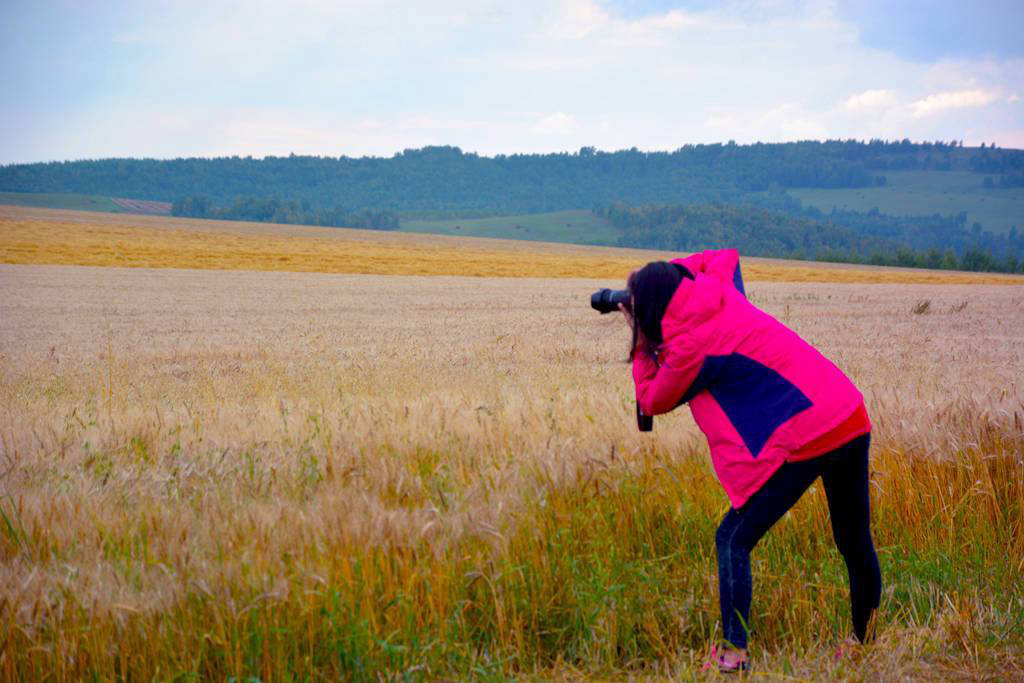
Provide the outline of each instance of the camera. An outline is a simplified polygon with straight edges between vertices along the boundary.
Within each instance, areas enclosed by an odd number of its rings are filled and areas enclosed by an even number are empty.
[[[630,305],[630,295],[629,290],[614,290],[606,288],[597,291],[591,297],[591,307],[602,314],[606,314],[618,310],[619,304],[624,304],[628,309]]]

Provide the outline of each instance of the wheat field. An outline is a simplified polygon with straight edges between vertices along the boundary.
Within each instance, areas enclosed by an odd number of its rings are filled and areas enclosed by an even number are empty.
[[[628,249],[375,231],[68,211],[7,206],[0,206],[0,263],[340,273],[564,278],[577,277],[625,279],[629,272],[647,261],[678,256],[674,254]],[[745,278],[758,281],[936,284],[1023,284],[1024,277],[1000,274],[949,272],[789,261],[755,258],[744,260]]]
[[[685,409],[657,419],[650,435],[635,432],[625,326],[618,316],[599,316],[587,306],[593,288],[621,285],[621,276],[511,278],[154,268],[0,264],[0,676],[5,680],[189,680],[611,678],[691,679],[700,676],[707,647],[719,634],[713,535],[727,502],[710,470],[705,443]],[[864,392],[875,425],[872,456],[874,531],[885,583],[877,643],[839,660],[832,653],[849,631],[845,571],[831,540],[823,494],[816,486],[754,552],[753,656],[756,675],[782,680],[983,678],[1008,680],[1024,676],[1024,457],[1024,297],[1020,286],[834,283],[754,281],[747,287],[751,300],[805,336],[848,373]],[[502,244],[492,252],[571,258],[551,245],[533,253]],[[11,260],[11,221],[6,220],[2,255]],[[39,246],[60,241],[37,231]]]

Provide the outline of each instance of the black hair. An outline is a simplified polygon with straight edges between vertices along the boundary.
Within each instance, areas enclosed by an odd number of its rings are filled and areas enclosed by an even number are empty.
[[[660,261],[650,263],[630,275],[627,286],[631,294],[633,329],[632,357],[642,333],[648,344],[648,352],[654,354],[663,341],[661,322],[670,301],[684,278],[693,279],[692,273],[682,265]]]

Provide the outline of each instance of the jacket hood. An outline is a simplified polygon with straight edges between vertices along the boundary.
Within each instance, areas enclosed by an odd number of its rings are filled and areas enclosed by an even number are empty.
[[[662,320],[663,338],[682,330],[692,330],[715,318],[724,305],[724,287],[719,280],[698,272],[693,280],[683,279],[670,301]]]

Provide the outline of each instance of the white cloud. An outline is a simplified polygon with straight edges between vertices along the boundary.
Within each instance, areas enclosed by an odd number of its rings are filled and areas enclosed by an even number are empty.
[[[891,91],[883,89],[871,89],[849,97],[844,104],[845,108],[850,111],[856,111],[871,110],[889,106],[894,103],[896,99],[896,95]]]
[[[960,109],[986,106],[998,100],[999,96],[996,92],[980,89],[967,90],[937,93],[931,94],[912,103],[911,107],[914,117],[918,118],[935,115],[951,109]]]
[[[650,15],[635,19],[627,19],[612,13],[603,5],[593,0],[565,0],[547,15],[538,34],[543,40],[572,41],[590,40],[610,47],[621,48],[649,48],[663,46],[667,38],[683,29],[693,29],[706,23],[708,15],[700,15],[675,9],[659,14]]]
[[[553,13],[553,18],[547,21],[544,32],[549,38],[578,40],[607,27],[611,21],[611,16],[607,10],[595,2],[588,0],[567,0],[557,5]]]

